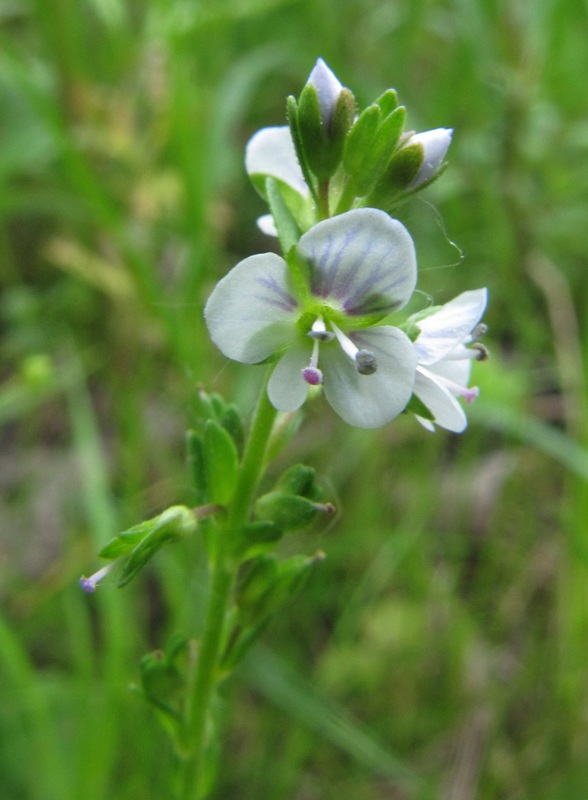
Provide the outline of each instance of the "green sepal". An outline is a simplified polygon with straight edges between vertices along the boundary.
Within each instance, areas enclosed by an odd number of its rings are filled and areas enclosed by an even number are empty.
[[[271,521],[260,521],[262,520],[249,523],[237,531],[231,542],[232,552],[235,557],[241,562],[269,552],[283,536],[283,531]]]
[[[404,127],[406,111],[402,105],[398,107],[383,119],[379,105],[374,104],[366,109],[357,120],[346,141],[344,156],[344,165],[353,182],[354,191],[358,197],[365,196],[381,178],[397,146]]]
[[[294,147],[304,178],[312,193],[316,201],[316,181],[313,176],[307,162],[300,129],[298,113],[298,104],[296,100],[292,95],[287,98],[287,118]]]
[[[424,158],[424,150],[421,144],[404,146],[393,155],[382,177],[366,200],[367,205],[380,208],[388,211],[398,204],[401,197],[418,173]]]
[[[365,109],[357,118],[346,139],[343,154],[343,164],[346,172],[354,182],[360,181],[368,153],[371,149],[378,129],[382,120],[381,109],[375,104]]]
[[[298,495],[306,498],[317,499],[314,495],[316,494],[315,479],[316,471],[311,467],[301,464],[296,464],[287,469],[280,477],[275,486],[275,490],[285,494],[294,495]]]
[[[328,126],[323,125],[317,91],[313,84],[307,84],[302,91],[299,99],[297,111],[298,129],[305,160],[310,170],[320,182],[328,181],[336,171],[341,161],[345,139],[353,123],[355,112],[355,99],[350,90],[342,88],[337,98]]]
[[[273,178],[267,177],[265,181],[266,196],[273,219],[278,233],[278,237],[283,253],[287,253],[299,240],[301,235],[301,231],[280,190],[278,182]]]
[[[322,506],[305,497],[286,494],[278,491],[265,494],[255,502],[255,515],[257,519],[272,522],[280,529],[284,531],[298,530],[310,524],[320,511],[331,511],[333,506],[327,505]]]
[[[297,113],[298,129],[305,161],[313,174],[321,181],[329,178],[332,173],[327,170],[325,175],[323,168],[323,161],[327,142],[327,138],[321,118],[318,94],[315,87],[308,83],[302,91],[298,100]]]
[[[205,503],[207,499],[206,492],[206,476],[204,464],[204,452],[202,438],[195,430],[188,430],[186,434],[186,452],[187,464],[196,496],[196,503],[200,504]]]
[[[178,540],[193,533],[196,529],[198,524],[194,514],[191,510],[183,506],[174,506],[167,509],[162,514],[150,521],[151,528],[132,549],[123,564],[117,584],[120,589],[131,581],[146,565],[157,552],[168,542]],[[99,554],[103,557],[107,557],[103,551]]]
[[[142,693],[144,698],[165,714],[179,721],[181,717],[181,702],[183,698],[185,683],[184,677],[176,662],[180,653],[178,647],[170,653],[160,650],[156,650],[145,655],[141,660],[139,666]],[[185,649],[187,643],[183,641],[181,647]]]
[[[148,536],[155,532],[169,529],[173,530],[178,538],[193,532],[198,524],[192,511],[184,506],[171,506],[158,516],[142,522],[122,532],[108,542],[99,553],[99,557],[110,560],[118,558],[130,552]]]
[[[231,403],[224,406],[220,416],[219,421],[221,425],[231,437],[236,447],[239,454],[243,451],[245,435],[243,423],[241,415],[236,405]]]
[[[388,89],[374,102],[381,108],[384,119],[389,116],[397,107],[398,103],[398,99],[397,92],[393,89]]]
[[[211,504],[228,505],[233,495],[237,481],[239,460],[236,446],[230,434],[215,420],[210,419],[205,422],[203,441],[204,462],[207,488],[207,499]]]
[[[326,163],[325,166],[329,172],[329,178],[333,175],[341,162],[346,139],[354,123],[356,112],[356,103],[354,95],[349,89],[343,88],[340,92],[336,102],[332,117],[330,129],[327,134],[328,138],[328,152],[325,156]]]
[[[427,420],[434,421],[435,417],[424,403],[413,393],[405,409],[405,413],[412,413]]]
[[[119,534],[108,542],[99,553],[99,557],[109,560],[114,560],[130,552],[153,530],[154,524],[154,520],[147,520],[136,525]]]

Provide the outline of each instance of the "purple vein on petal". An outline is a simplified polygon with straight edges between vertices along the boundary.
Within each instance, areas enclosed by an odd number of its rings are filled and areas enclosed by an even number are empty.
[[[257,278],[257,283],[270,292],[255,296],[259,300],[288,312],[293,310],[297,307],[297,303],[291,295],[280,286],[275,278],[271,276],[267,276]]]

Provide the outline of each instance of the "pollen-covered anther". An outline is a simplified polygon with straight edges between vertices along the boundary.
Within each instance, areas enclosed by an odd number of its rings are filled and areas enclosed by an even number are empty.
[[[346,355],[355,362],[358,373],[364,375],[370,375],[377,371],[378,365],[376,358],[370,351],[358,348],[343,332],[335,323],[331,322],[332,327],[339,344]]]
[[[477,341],[470,349],[475,353],[475,360],[481,362],[488,360],[490,356],[490,353],[487,347]]]
[[[363,375],[370,375],[376,372],[378,368],[377,360],[373,353],[367,350],[361,349],[355,355],[355,359],[358,372]]]

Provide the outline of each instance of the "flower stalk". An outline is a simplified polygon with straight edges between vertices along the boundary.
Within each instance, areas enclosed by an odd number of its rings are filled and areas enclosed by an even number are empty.
[[[206,741],[206,729],[211,701],[218,678],[222,644],[224,639],[226,617],[233,591],[239,564],[230,557],[228,546],[250,515],[256,490],[266,465],[266,453],[277,411],[269,402],[265,383],[261,389],[241,466],[233,500],[228,510],[226,530],[219,532],[216,557],[211,564],[211,573],[209,602],[186,710],[183,743],[187,753],[184,763],[181,800],[199,800],[204,797],[202,779]]]

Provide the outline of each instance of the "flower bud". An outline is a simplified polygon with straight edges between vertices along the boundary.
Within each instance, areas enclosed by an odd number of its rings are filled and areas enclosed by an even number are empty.
[[[406,189],[412,191],[419,188],[432,181],[437,175],[442,166],[452,138],[452,129],[438,128],[429,131],[413,134],[408,141],[405,146],[411,146],[418,145],[422,147],[423,153],[421,165],[416,175]]]
[[[306,86],[313,86],[316,91],[321,119],[326,130],[329,130],[336,104],[343,89],[343,86],[321,57],[319,58],[309,77]]]
[[[257,519],[271,521],[282,531],[296,530],[305,527],[310,524],[319,512],[330,514],[334,512],[334,507],[329,503],[324,504],[318,503],[301,496],[290,495],[279,492],[271,492],[259,498],[256,503],[255,508]]]
[[[296,149],[304,162],[319,181],[328,181],[337,169],[341,160],[345,138],[353,123],[355,116],[355,98],[350,90],[343,87],[335,76],[323,61],[319,59],[300,95],[298,103],[291,101],[289,113],[292,135]]]

